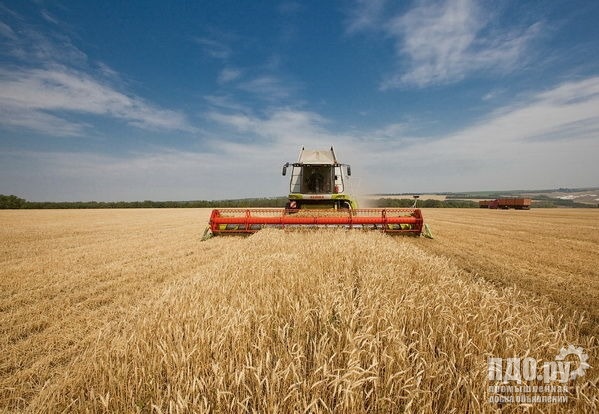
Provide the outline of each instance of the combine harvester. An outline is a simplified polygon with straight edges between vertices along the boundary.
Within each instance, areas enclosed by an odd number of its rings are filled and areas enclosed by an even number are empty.
[[[286,208],[270,209],[266,208],[242,209],[229,208],[223,209],[214,209],[211,214],[209,225],[204,234],[204,240],[217,235],[236,235],[251,234],[265,228],[295,229],[300,228],[337,228],[375,230],[390,234],[405,234],[432,238],[431,232],[424,222],[421,210],[416,208],[359,209],[356,199],[351,195],[349,184],[351,173],[351,166],[338,162],[332,146],[329,150],[307,150],[302,147],[297,163],[285,163],[281,175],[286,176],[291,166],[290,191]]]

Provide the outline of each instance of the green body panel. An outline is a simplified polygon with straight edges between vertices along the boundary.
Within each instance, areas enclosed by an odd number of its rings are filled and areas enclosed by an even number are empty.
[[[319,198],[312,198],[303,194],[295,193],[291,193],[288,197],[289,200],[305,200],[310,203],[301,204],[301,209],[329,209],[334,208],[335,202],[344,201],[349,204],[351,209],[355,209],[359,208],[358,203],[356,199],[347,194],[331,194],[329,198],[317,199]]]

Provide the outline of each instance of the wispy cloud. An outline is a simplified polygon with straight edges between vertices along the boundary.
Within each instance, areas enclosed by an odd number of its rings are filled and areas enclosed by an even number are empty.
[[[494,89],[492,90],[491,90],[484,95],[483,95],[481,99],[484,101],[490,101],[497,98],[499,96],[506,91],[499,89]]]
[[[0,103],[0,123],[4,128],[19,129],[24,129],[56,136],[77,136],[82,135],[85,130],[89,125],[65,119],[42,111],[23,108],[17,105],[12,105],[4,103]]]
[[[95,199],[112,200],[228,198],[275,195],[284,195],[288,188],[286,180],[279,175],[282,162],[293,160],[300,146],[324,148],[334,144],[342,161],[354,164],[354,182],[356,192],[393,192],[458,191],[518,186],[523,188],[597,185],[599,142],[599,76],[560,84],[545,91],[533,93],[492,113],[460,131],[437,137],[411,138],[409,125],[390,124],[357,133],[340,131],[318,113],[291,108],[280,108],[260,116],[228,110],[210,112],[205,116],[223,127],[223,134],[205,144],[209,147],[202,152],[180,151],[158,148],[149,152],[114,155],[68,152],[0,152],[0,175],[18,187],[10,188],[4,183],[2,191],[15,193],[33,199]],[[230,136],[236,139],[223,140],[221,136]]]
[[[249,113],[250,111],[248,108],[229,95],[208,95],[204,96],[204,100],[212,107],[220,109],[224,109],[237,112]]]
[[[170,199],[183,200],[207,198],[220,195],[224,196],[221,179],[228,179],[234,191],[243,191],[242,180],[235,180],[235,171],[222,169],[222,160],[210,154],[159,148],[151,152],[128,153],[121,156],[82,152],[0,151],[0,176],[12,178],[3,183],[0,192],[20,195],[32,200],[68,201],[81,200],[117,200]],[[16,171],[22,172],[15,176]]]
[[[219,73],[217,81],[221,84],[228,83],[237,79],[242,75],[242,70],[229,67],[225,67]]]
[[[193,40],[202,47],[205,53],[214,58],[226,60],[231,56],[232,50],[225,42],[208,37],[197,37],[193,39]]]
[[[327,121],[315,112],[281,108],[273,111],[263,116],[235,113],[226,113],[214,111],[205,114],[208,118],[224,126],[246,133],[250,133],[280,144],[290,144],[296,145],[321,143],[334,136],[325,128]]]
[[[599,76],[572,82],[567,82],[545,91],[523,95],[518,101],[503,107],[456,132],[439,136],[421,137],[413,136],[409,125],[393,123],[370,130],[356,131],[333,130],[329,121],[315,112],[293,109],[279,109],[262,116],[240,113],[211,112],[207,115],[210,119],[236,131],[236,141],[220,146],[225,151],[241,153],[255,150],[258,158],[267,141],[269,146],[267,153],[292,154],[302,145],[313,147],[337,146],[347,162],[355,162],[363,182],[362,191],[460,191],[466,189],[505,188],[507,183],[517,183],[525,187],[595,185],[599,172],[596,156],[599,151]],[[268,162],[275,162],[271,155]]]
[[[364,30],[369,30],[377,27],[383,18],[384,9],[387,2],[386,0],[357,0],[355,6],[349,11],[349,15],[346,23],[348,32],[353,33]]]
[[[414,137],[411,133],[409,125],[402,123],[393,123],[366,133],[368,137],[362,140],[371,143],[377,142],[386,145],[390,143],[394,145],[400,144],[405,147],[411,145],[419,140],[418,138]]]
[[[478,125],[461,132],[462,139],[469,137],[474,141],[488,141],[489,145],[494,138],[500,144],[511,142],[551,141],[558,140],[572,142],[578,140],[595,140],[599,142],[597,132],[599,128],[599,77],[593,77],[582,80],[566,82],[547,91],[536,94],[526,101],[501,108]],[[492,137],[483,139],[480,137]]]
[[[412,141],[410,146],[396,145],[392,141],[387,143],[382,162],[389,165],[401,155],[403,170],[397,172],[399,179],[397,183],[408,188],[424,188],[431,190],[442,188],[459,191],[454,183],[459,183],[462,189],[506,188],[506,183],[519,183],[516,187],[547,187],[596,185],[599,172],[596,156],[599,152],[599,77],[564,83],[544,92],[536,93],[497,110],[470,126],[451,134]],[[386,186],[392,185],[389,181]]]
[[[472,0],[446,0],[444,1],[418,1],[415,6],[403,14],[397,15],[383,13],[384,2],[359,2],[348,24],[348,31],[372,30],[381,31],[394,41],[397,60],[395,72],[388,75],[381,84],[382,90],[408,86],[423,87],[436,84],[444,84],[459,81],[474,73],[487,72],[503,73],[512,71],[522,66],[531,42],[540,32],[540,22],[527,27],[498,30],[492,23],[497,16],[487,10],[483,10],[483,4]]]
[[[268,101],[275,101],[290,97],[295,88],[293,84],[285,81],[278,77],[273,75],[263,75],[239,84],[238,88]]]
[[[13,41],[17,39],[17,37],[15,33],[11,27],[7,24],[0,22],[0,35]]]
[[[48,22],[57,25],[60,23],[48,10],[43,10],[39,13],[41,13],[41,16]]]
[[[13,62],[0,69],[0,123],[4,128],[25,129],[58,136],[70,136],[83,135],[92,125],[75,120],[78,114],[95,115],[110,119],[120,120],[137,128],[167,130],[194,130],[184,114],[159,107],[134,94],[127,92],[117,72],[103,63],[89,62],[88,56],[72,43],[69,37],[57,30],[46,29],[43,33],[28,23],[15,13],[12,22],[17,28],[4,23],[0,23],[0,34],[6,38],[5,47],[0,52]],[[45,19],[55,24],[56,20],[43,9],[42,14]]]
[[[0,117],[3,125],[19,126],[56,135],[66,134],[75,135],[82,132],[83,124],[77,123],[67,126],[71,122],[59,115],[63,112],[79,113],[108,116],[119,119],[137,127],[149,129],[185,130],[191,129],[183,115],[174,111],[157,108],[138,97],[126,95],[84,73],[59,66],[46,69],[11,70],[0,70]],[[13,118],[14,114],[20,114],[17,120]]]
[[[25,22],[23,18],[15,14],[15,16],[12,20],[13,26],[10,26],[6,23],[0,21],[0,34],[7,38],[7,41],[0,50],[0,54],[10,58],[19,60],[22,64],[29,66],[40,65],[50,63],[59,63],[67,65],[74,65],[79,67],[86,64],[88,60],[87,55],[73,44],[69,37],[57,31],[51,31],[41,32],[35,27]]]
[[[99,62],[96,64],[102,76],[103,76],[108,79],[111,79],[121,81],[121,78],[118,72],[104,62]]]

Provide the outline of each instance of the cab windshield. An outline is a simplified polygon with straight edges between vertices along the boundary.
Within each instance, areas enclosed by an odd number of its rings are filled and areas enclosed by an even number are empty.
[[[314,194],[333,193],[333,170],[332,166],[326,166],[318,165],[314,166],[308,165],[303,166],[301,186],[301,192],[305,194]]]

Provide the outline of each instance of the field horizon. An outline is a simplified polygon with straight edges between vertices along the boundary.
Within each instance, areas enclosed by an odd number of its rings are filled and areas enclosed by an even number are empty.
[[[357,199],[361,200],[367,204],[371,202],[382,198],[401,199],[411,199],[413,195],[418,195],[421,200],[470,200],[474,201],[504,197],[525,197],[542,200],[553,200],[572,201],[577,203],[598,205],[599,199],[599,187],[566,187],[564,188],[547,189],[491,190],[442,192],[384,193],[371,193],[363,192],[355,194]],[[45,203],[56,204],[70,204],[103,203],[107,204],[124,203],[128,204],[155,203],[190,203],[194,202],[215,203],[238,202],[254,200],[265,200],[286,199],[286,195],[262,196],[239,198],[168,200],[71,200],[41,200],[31,201],[16,195],[6,195],[0,194],[0,209],[9,204],[8,200],[3,202],[4,198],[12,197],[13,208],[20,208],[20,204],[32,203],[33,205],[27,208],[38,208]],[[224,204],[221,205],[189,206],[202,208],[229,207]],[[566,203],[559,207],[569,207]]]

